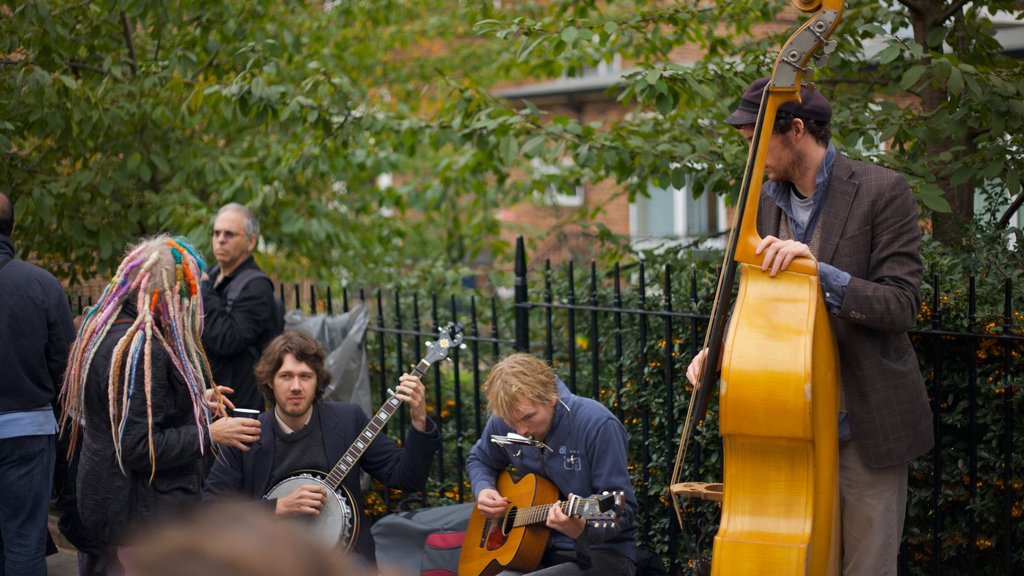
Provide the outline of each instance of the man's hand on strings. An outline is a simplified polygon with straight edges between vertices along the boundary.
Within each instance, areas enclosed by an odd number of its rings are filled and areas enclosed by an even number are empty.
[[[503,497],[494,489],[487,488],[480,491],[476,499],[478,509],[485,518],[498,518],[503,515],[510,502],[507,498]]]
[[[325,487],[315,484],[303,485],[287,496],[277,499],[275,509],[276,515],[291,516],[303,514],[308,515],[319,515],[326,499]]]
[[[559,531],[575,541],[583,532],[587,521],[582,518],[568,516],[562,510],[560,501],[556,501],[550,508],[546,521],[546,526]],[[572,494],[568,495],[571,499]]]
[[[419,378],[413,375],[407,374],[403,374],[399,379],[399,384],[396,389],[396,395],[401,401],[408,403],[412,425],[421,432],[426,431],[426,399],[425,388]]]
[[[768,271],[770,276],[774,277],[781,271],[787,269],[794,259],[800,257],[815,260],[808,245],[792,240],[781,240],[773,236],[765,236],[755,249],[756,254],[765,254],[761,267],[763,271]]]

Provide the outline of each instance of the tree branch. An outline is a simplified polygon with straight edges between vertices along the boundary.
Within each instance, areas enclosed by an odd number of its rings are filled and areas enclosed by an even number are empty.
[[[68,65],[71,69],[75,71],[82,70],[87,70],[102,74],[106,75],[106,71],[101,67],[83,63],[75,60],[68,61]]]
[[[936,19],[935,22],[940,25],[960,11],[964,5],[969,1],[967,0],[954,0],[953,4]]]
[[[130,22],[125,12],[121,10],[120,17],[122,25],[122,30],[129,56],[129,60],[133,76],[137,74],[137,62],[132,39]]]
[[[194,72],[190,77],[191,82],[197,81],[202,72],[214,63],[219,53],[219,47],[214,50],[209,59]]]
[[[927,15],[928,11],[928,6],[926,6],[923,0],[897,0],[903,5],[912,11],[923,16]]]
[[[1005,228],[1014,214],[1018,211],[1024,202],[1024,190],[1016,196],[1016,197],[1000,218],[997,224],[997,229]]]

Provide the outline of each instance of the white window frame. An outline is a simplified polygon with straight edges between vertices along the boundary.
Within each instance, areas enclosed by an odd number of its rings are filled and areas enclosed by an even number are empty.
[[[692,198],[693,180],[693,173],[687,173],[686,182],[683,188],[677,188],[671,185],[661,189],[670,191],[672,195],[673,229],[674,238],[654,237],[639,234],[640,216],[639,207],[637,203],[639,199],[629,202],[629,225],[632,244],[638,248],[650,248],[670,244],[683,244],[700,236],[692,233],[687,229],[687,214],[688,200]],[[715,233],[725,230],[726,209],[724,197],[718,196],[714,204],[716,213],[717,230],[711,231]],[[725,239],[721,237],[706,239],[701,246],[720,248],[725,246]],[[702,195],[698,201],[704,201]]]
[[[560,207],[575,208],[582,207],[585,202],[585,186],[581,183],[577,183],[574,187],[573,193],[568,194],[557,188],[552,184],[547,185],[544,191],[538,193],[545,201]],[[543,175],[555,174],[558,173],[558,169],[535,158],[531,162],[533,169]],[[562,165],[568,166],[572,165],[573,161],[571,157],[566,157],[561,160]]]

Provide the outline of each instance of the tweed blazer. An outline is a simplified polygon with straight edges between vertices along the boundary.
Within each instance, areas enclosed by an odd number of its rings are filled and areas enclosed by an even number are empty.
[[[892,170],[837,155],[824,205],[819,219],[820,239],[817,259],[852,275],[840,311],[830,317],[838,347],[842,383],[852,431],[862,459],[871,466],[880,467],[904,463],[928,451],[934,444],[931,410],[915,351],[906,332],[914,326],[919,307],[919,287],[923,274],[918,223],[918,208],[905,178]],[[762,236],[779,235],[782,212],[773,199],[762,193],[756,226]]]

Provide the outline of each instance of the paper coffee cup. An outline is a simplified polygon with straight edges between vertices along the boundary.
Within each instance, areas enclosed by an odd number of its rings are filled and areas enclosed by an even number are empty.
[[[232,411],[232,416],[240,418],[258,418],[260,411],[252,409],[240,408],[233,408]]]

